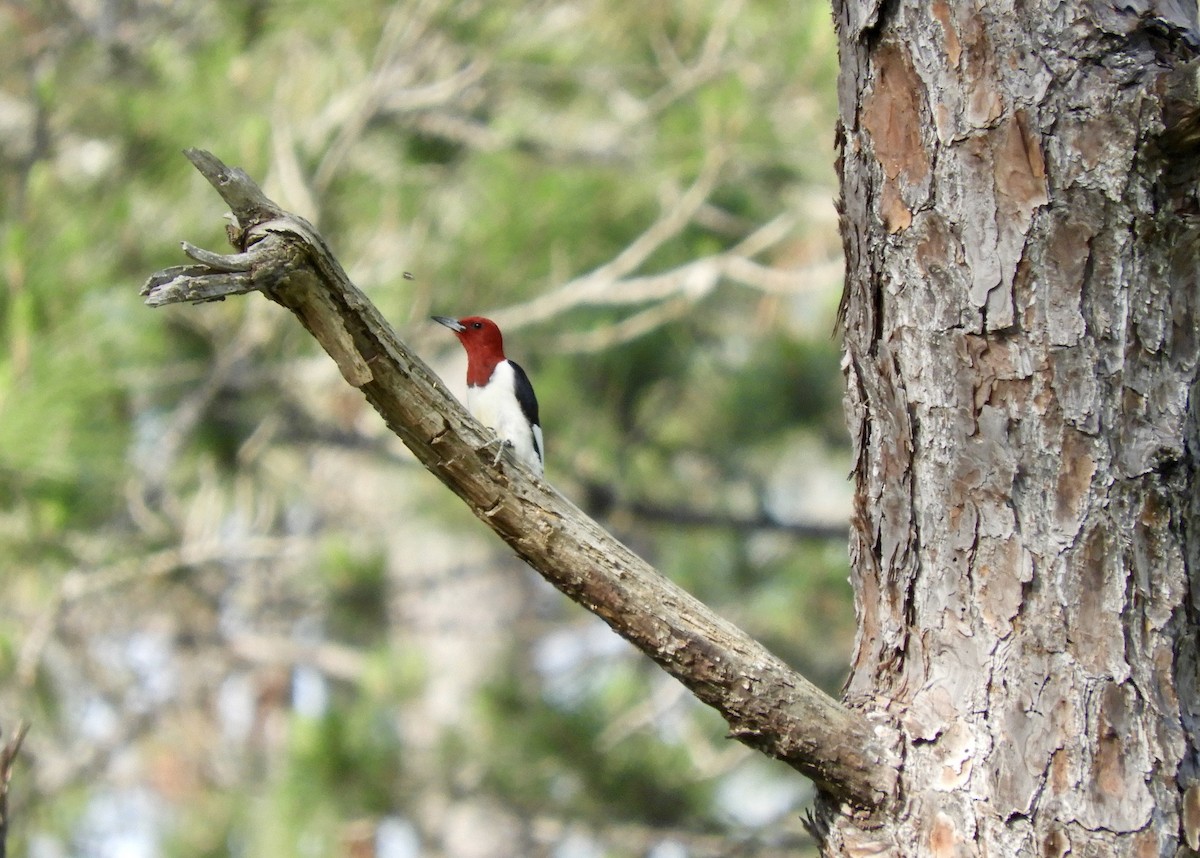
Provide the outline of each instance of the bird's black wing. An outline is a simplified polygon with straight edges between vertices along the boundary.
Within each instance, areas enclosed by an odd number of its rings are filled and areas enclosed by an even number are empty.
[[[509,360],[515,376],[515,391],[518,402],[523,414],[530,423],[540,427],[539,408],[535,393],[527,374],[519,364]],[[544,450],[537,449],[539,457],[544,457]],[[535,436],[534,441],[535,448],[540,446]]]

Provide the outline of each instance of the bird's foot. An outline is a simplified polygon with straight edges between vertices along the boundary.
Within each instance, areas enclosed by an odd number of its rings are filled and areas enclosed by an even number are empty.
[[[497,436],[486,442],[483,446],[479,448],[482,451],[494,446],[497,448],[495,456],[492,463],[493,468],[498,466],[501,458],[506,447],[511,447],[512,445],[510,441],[501,438]]]

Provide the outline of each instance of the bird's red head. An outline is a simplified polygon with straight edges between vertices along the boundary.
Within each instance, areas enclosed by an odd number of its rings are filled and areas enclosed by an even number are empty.
[[[465,348],[468,358],[467,379],[468,385],[477,386],[486,384],[497,364],[505,359],[501,330],[495,323],[487,318],[472,316],[456,319],[434,315],[433,320],[439,322],[452,330]]]

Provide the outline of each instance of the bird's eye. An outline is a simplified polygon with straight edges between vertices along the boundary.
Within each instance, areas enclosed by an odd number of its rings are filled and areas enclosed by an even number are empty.
[[[471,326],[475,329],[482,329],[483,326],[481,322],[474,322]]]

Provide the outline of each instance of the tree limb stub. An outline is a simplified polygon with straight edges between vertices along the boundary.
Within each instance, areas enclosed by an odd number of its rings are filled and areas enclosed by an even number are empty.
[[[563,593],[599,616],[728,721],[731,736],[800,770],[831,796],[863,808],[878,807],[891,796],[896,772],[869,720],[820,691],[746,634],[661,575],[545,482],[538,480],[507,451],[497,467],[484,429],[472,419],[427,365],[406,348],[367,297],[353,285],[317,231],[303,219],[280,210],[242,170],[228,168],[208,152],[192,149],[185,154],[231,207],[235,220],[228,233],[238,254],[224,256],[184,246],[197,264],[155,273],[142,289],[149,306],[217,299],[256,290],[292,311],[334,359],[348,382],[357,387],[426,468],[451,489],[521,557]]]

